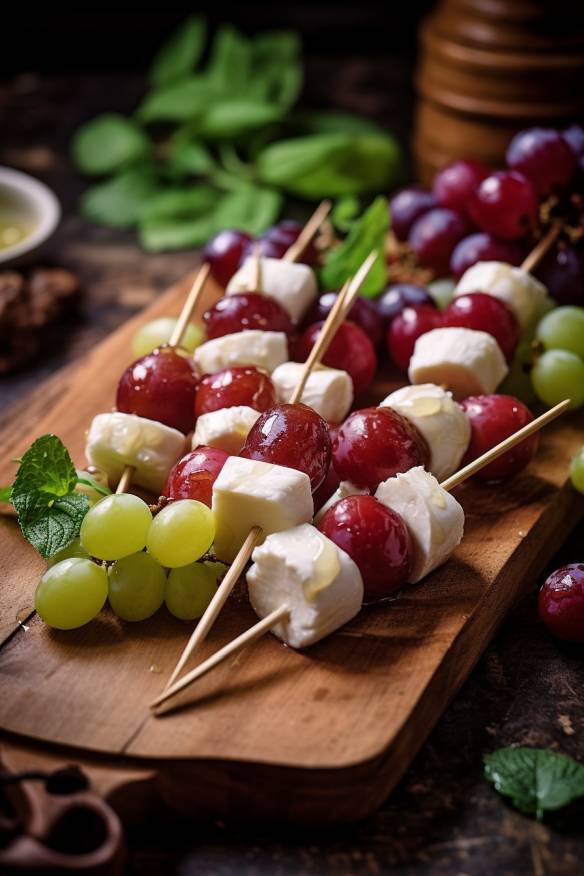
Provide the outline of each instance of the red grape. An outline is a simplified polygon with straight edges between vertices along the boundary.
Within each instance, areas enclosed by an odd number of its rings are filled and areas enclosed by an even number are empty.
[[[170,472],[165,486],[164,495],[173,499],[194,499],[203,503],[210,507],[212,503],[212,488],[214,483],[229,455],[223,450],[200,445],[177,462]]]
[[[465,213],[470,199],[476,188],[485,177],[489,175],[490,171],[489,167],[478,160],[462,159],[453,162],[442,169],[434,177],[432,191],[440,206]]]
[[[538,214],[538,203],[536,193],[530,181],[520,173],[514,172],[499,171],[485,178],[477,189],[469,207],[469,211],[476,224],[485,231],[505,240],[514,240],[522,238],[536,225]]]
[[[283,404],[272,408],[261,415],[248,434],[241,456],[247,458],[288,467],[304,472],[309,476],[313,493],[323,483],[331,461],[331,442],[327,422],[311,408],[303,404]]]
[[[437,207],[427,212],[418,219],[411,229],[408,239],[421,265],[430,268],[439,276],[448,276],[451,255],[457,243],[468,233],[468,224],[460,213],[441,207]]]
[[[514,136],[507,150],[506,157],[507,164],[511,169],[520,173],[530,180],[538,195],[545,196],[555,191],[561,191],[569,182],[576,167],[576,156],[562,135],[557,130],[542,128],[532,128],[520,132]]]
[[[116,404],[119,411],[158,421],[185,433],[189,432],[194,424],[194,405],[197,386],[197,378],[193,367],[189,360],[170,347],[164,346],[137,360],[124,371],[118,385]]]
[[[391,408],[370,407],[354,411],[341,425],[333,445],[333,462],[335,469],[342,480],[348,480],[358,486],[368,488],[372,493],[381,481],[419,465],[427,466],[430,454],[426,441],[411,422]]]
[[[348,315],[349,320],[361,327],[376,347],[382,342],[384,330],[383,320],[379,313],[376,303],[358,295]],[[306,325],[315,322],[325,320],[339,295],[336,291],[324,292],[313,307],[305,320]]]
[[[203,414],[226,408],[243,405],[248,406],[260,412],[264,412],[276,404],[276,395],[274,387],[268,375],[254,366],[227,367],[202,379],[197,388],[195,404],[195,413],[197,417]]]
[[[564,139],[569,145],[576,157],[584,156],[584,127],[575,123],[561,133]]]
[[[399,241],[406,241],[414,222],[422,215],[438,205],[436,199],[432,193],[419,187],[413,186],[404,189],[397,193],[390,201],[390,210],[391,228]]]
[[[540,263],[534,270],[534,274],[548,289],[551,296],[561,305],[584,306],[584,251],[580,248],[569,245],[563,245],[559,248],[552,248],[544,257]]]
[[[224,288],[238,268],[244,248],[251,240],[251,236],[242,231],[231,229],[226,229],[213,236],[206,245],[203,251],[204,260],[209,263],[212,277]]]
[[[490,395],[470,396],[460,403],[469,419],[471,427],[471,439],[467,452],[462,462],[463,466],[477,458],[532,421],[533,416],[527,407],[520,401],[512,396],[494,394]],[[523,469],[536,453],[539,435],[535,434],[523,441],[483,468],[475,477],[485,481],[498,481],[508,479]]]
[[[316,514],[322,507],[331,497],[336,491],[340,485],[341,481],[336,472],[332,463],[329,467],[327,474],[322,484],[316,491],[313,496],[314,502],[314,510]]]
[[[451,272],[456,279],[460,279],[467,269],[480,261],[501,261],[513,265],[520,265],[526,253],[521,245],[511,241],[502,241],[485,232],[476,232],[462,239],[456,246],[451,256],[450,265]]]
[[[345,321],[339,327],[322,361],[325,365],[346,371],[351,376],[356,394],[366,389],[374,378],[377,367],[377,356],[372,342],[360,327],[349,321]],[[306,360],[319,334],[323,324],[322,320],[308,327],[300,337],[295,348],[296,358],[300,361]]]
[[[372,496],[356,495],[341,500],[325,513],[319,524],[319,529],[340,548],[352,558],[360,570],[364,585],[364,602],[372,602],[388,597],[408,582],[412,563],[410,537],[403,519]]]
[[[249,329],[283,332],[291,336],[294,330],[293,324],[289,315],[279,303],[273,297],[255,292],[246,292],[225,296],[215,303],[203,316],[207,338],[211,339]]]
[[[390,322],[387,331],[387,348],[390,356],[401,371],[407,371],[416,341],[423,334],[443,325],[443,318],[441,313],[435,306],[422,305],[415,307],[407,307]]]
[[[443,314],[443,325],[454,327],[462,327],[485,332],[494,337],[508,362],[511,361],[520,336],[520,329],[516,318],[509,308],[499,299],[485,293],[477,292],[456,297],[450,303]]]
[[[396,283],[389,285],[376,301],[377,308],[382,318],[388,321],[397,316],[407,306],[429,305],[435,307],[435,301],[425,288],[413,284],[405,283]]]
[[[580,643],[584,643],[584,563],[576,563],[563,566],[552,573],[545,581],[539,593],[538,602],[538,610],[540,618],[552,634],[563,640]]]

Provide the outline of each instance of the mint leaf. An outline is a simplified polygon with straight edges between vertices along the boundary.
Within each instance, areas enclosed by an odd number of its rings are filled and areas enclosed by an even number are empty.
[[[215,103],[204,112],[201,118],[197,129],[200,137],[213,139],[236,138],[253,130],[279,120],[285,111],[283,107],[274,103],[242,97],[222,100]]]
[[[5,503],[9,503],[11,500],[12,489],[12,485],[8,485],[0,489],[0,502]]]
[[[18,510],[17,503],[23,495],[40,492],[46,493],[53,497],[64,496],[74,491],[77,480],[77,472],[67,449],[56,435],[48,433],[35,440],[31,446],[22,457],[13,487],[12,496],[15,506]]]
[[[207,185],[202,184],[179,188],[170,188],[155,195],[145,204],[141,212],[141,220],[172,218],[193,218],[201,214],[213,210],[221,196],[218,190]]]
[[[206,75],[190,77],[151,92],[145,99],[140,106],[137,113],[140,119],[146,123],[157,122],[184,122],[199,118],[204,111],[221,96],[218,92],[216,83]]]
[[[140,242],[145,249],[152,252],[187,249],[204,244],[215,232],[216,226],[212,213],[191,218],[178,216],[159,216],[143,219],[140,224],[139,229]]]
[[[168,85],[182,78],[193,71],[202,56],[205,45],[207,30],[205,20],[201,17],[192,17],[187,19],[180,27],[162,46],[155,57],[150,70],[150,80],[155,87],[162,87]]]
[[[94,479],[88,474],[84,472],[84,476],[78,476],[77,480],[77,484],[81,484],[87,486],[91,488],[100,494],[104,496],[111,495],[112,491],[107,487],[100,483]]]
[[[81,200],[81,211],[85,217],[95,222],[117,228],[128,228],[137,223],[145,206],[153,196],[159,192],[160,187],[152,168],[147,166],[134,168],[121,173],[107,181],[93,186],[84,193]]]
[[[382,291],[387,281],[387,269],[385,257],[385,238],[389,225],[389,214],[387,198],[379,196],[360,218],[353,223],[344,242],[327,254],[325,263],[320,272],[321,286],[326,289],[339,289],[348,277],[353,275],[372,250],[377,250],[378,256],[361,289],[361,294],[367,297],[374,297]]]
[[[49,559],[61,550],[68,546],[79,534],[82,521],[89,508],[89,498],[79,492],[56,499],[50,507],[40,506],[35,507],[35,513],[23,519],[19,516],[19,521],[23,534],[45,559]]]
[[[217,31],[211,48],[210,57],[207,73],[217,90],[225,97],[242,95],[246,93],[252,69],[252,44],[249,40],[230,25],[223,25]]]
[[[341,231],[347,233],[353,222],[357,217],[360,211],[360,202],[358,198],[350,195],[346,195],[336,201],[331,212],[331,220],[334,226]]]
[[[180,130],[174,139],[168,157],[169,170],[178,177],[189,175],[200,175],[212,173],[216,166],[215,160],[206,146],[200,141],[195,139],[189,129],[185,128]]]
[[[263,187],[259,187],[243,183],[238,189],[227,194],[218,205],[214,215],[217,232],[227,227],[234,227],[247,232],[252,235],[260,234],[273,224],[280,212],[283,200],[283,196],[277,191]]]
[[[101,175],[116,171],[148,155],[152,149],[149,139],[136,123],[118,114],[104,114],[97,117],[78,130],[72,142],[72,154],[77,167],[84,173],[90,175]]]
[[[340,111],[299,111],[292,114],[290,121],[298,128],[307,133],[313,133],[378,134],[382,133],[381,129],[371,120],[351,113]]]
[[[559,809],[584,796],[584,765],[567,756],[544,749],[509,746],[501,749],[485,757],[485,775],[499,793],[511,798],[514,805],[525,814],[534,816],[540,821],[546,811]]]

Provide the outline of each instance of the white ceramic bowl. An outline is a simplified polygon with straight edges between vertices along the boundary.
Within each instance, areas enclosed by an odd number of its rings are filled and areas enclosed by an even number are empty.
[[[18,223],[29,229],[27,233],[13,244],[0,249],[0,265],[4,267],[22,260],[32,255],[51,235],[55,231],[61,216],[61,207],[55,194],[42,182],[22,172],[6,167],[0,166],[0,222],[13,218]]]

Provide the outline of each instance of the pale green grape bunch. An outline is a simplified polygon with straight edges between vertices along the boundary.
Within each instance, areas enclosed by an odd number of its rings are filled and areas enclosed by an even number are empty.
[[[182,620],[196,620],[202,616],[216,592],[218,583],[225,573],[227,567],[220,563],[208,561],[202,563],[196,562],[178,568],[172,569],[168,577],[165,594],[165,603],[171,614]]]
[[[141,358],[160,346],[169,342],[177,322],[177,318],[161,317],[145,324],[135,334],[132,343],[132,352],[136,358]],[[191,353],[205,340],[204,330],[198,325],[192,322],[187,325],[185,333],[181,342],[181,347]]]
[[[44,622],[57,629],[68,630],[83,626],[97,616],[105,603],[108,593],[108,577],[105,568],[87,559],[73,557],[59,562],[48,569],[41,579],[35,594],[35,609]]]
[[[145,546],[148,532],[152,522],[152,515],[148,506],[141,498],[128,493],[116,495],[111,495],[102,499],[89,510],[83,520],[80,532],[81,545],[93,556],[103,560],[116,560],[142,550]]]
[[[170,568],[185,566],[201,558],[211,545],[215,534],[214,513],[204,504],[195,500],[186,499],[173,502],[161,510],[154,518],[149,528],[146,543],[148,552],[163,566]]]
[[[570,475],[572,484],[576,490],[584,494],[584,447],[582,447],[572,460],[570,468]]]
[[[125,557],[115,562],[109,570],[109,602],[112,609],[117,616],[126,621],[139,621],[147,619],[156,613],[163,603],[166,583],[166,574],[162,567],[146,552],[138,552]]]
[[[531,373],[533,387],[538,397],[551,407],[567,398],[571,398],[571,408],[575,409],[584,405],[584,307],[564,306],[555,309],[546,314],[537,326],[536,337],[545,350],[535,363]]]

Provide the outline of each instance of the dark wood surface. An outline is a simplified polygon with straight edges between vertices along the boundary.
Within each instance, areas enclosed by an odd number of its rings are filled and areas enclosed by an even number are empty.
[[[235,827],[223,824],[199,826],[161,817],[128,829],[131,870],[136,873],[291,874],[467,874],[471,876],[524,873],[545,874],[580,874],[584,849],[581,809],[556,818],[545,825],[534,824],[509,808],[482,780],[482,754],[510,742],[549,746],[584,760],[584,716],[582,651],[553,643],[537,621],[533,595],[513,614],[441,721],[397,790],[377,814],[361,825],[328,833]],[[138,250],[131,236],[89,227],[75,216],[75,199],[82,185],[71,170],[66,155],[67,139],[77,123],[99,109],[130,108],[141,86],[138,79],[72,77],[40,83],[33,77],[22,77],[0,89],[1,144],[0,161],[37,173],[55,187],[63,202],[66,220],[46,252],[49,260],[79,271],[86,294],[77,320],[63,328],[67,338],[31,370],[0,382],[1,403],[16,402],[13,414],[16,429],[19,400],[53,370],[86,350],[193,265],[193,253],[148,257]],[[371,112],[405,123],[408,118],[407,92],[395,86],[406,81],[404,71],[390,69],[377,102],[373,93],[369,98]],[[563,549],[562,560],[582,560],[582,531]],[[363,67],[355,66],[354,96],[348,88],[348,102],[358,98],[359,81],[364,88]],[[386,96],[392,85],[395,100]]]

